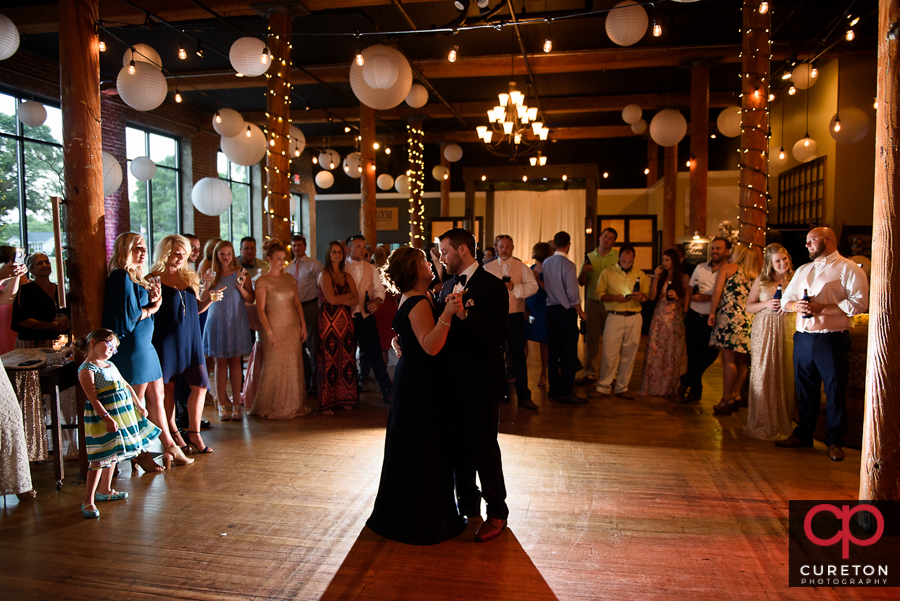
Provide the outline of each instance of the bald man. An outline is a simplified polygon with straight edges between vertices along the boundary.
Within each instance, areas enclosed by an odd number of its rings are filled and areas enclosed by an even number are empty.
[[[799,267],[783,294],[782,305],[783,310],[797,313],[793,357],[800,423],[789,438],[775,443],[779,447],[812,447],[813,435],[820,410],[820,390],[824,382],[827,403],[827,429],[824,441],[829,459],[840,462],[845,458],[842,448],[847,430],[846,389],[849,376],[849,360],[851,316],[864,313],[868,305],[868,282],[864,272],[857,264],[837,253],[837,237],[829,227],[815,228],[808,233],[806,243],[811,262]]]

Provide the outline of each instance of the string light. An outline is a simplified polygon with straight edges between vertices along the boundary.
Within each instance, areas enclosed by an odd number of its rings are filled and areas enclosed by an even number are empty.
[[[785,154],[785,150],[783,146],[780,149],[779,158],[780,160],[784,160],[786,155]]]
[[[181,60],[186,60],[187,58],[187,53],[182,42],[180,40],[178,43],[178,58]]]
[[[788,91],[788,94],[792,96],[796,94],[796,90],[795,86],[791,85]]]
[[[99,52],[106,52],[107,46],[105,40],[105,36],[104,32],[102,28],[100,28],[98,36],[98,46]]]
[[[836,133],[840,131],[841,129],[841,124],[839,116],[836,116],[835,121],[833,128],[834,132]]]
[[[176,87],[176,89],[174,99],[176,103],[180,103],[184,100],[183,99]]]
[[[457,58],[458,46],[454,46],[451,50],[448,55],[448,61],[452,63],[456,62]]]
[[[845,35],[845,36],[846,41],[853,41],[855,38],[855,34],[853,30],[854,29],[848,29]]]
[[[653,37],[661,37],[662,33],[662,28],[659,22],[658,22],[655,18],[653,22],[652,33]]]
[[[552,41],[550,37],[547,37],[544,42],[543,47],[543,51],[546,53],[550,53],[552,50]]]
[[[248,125],[246,131],[246,137],[248,137],[248,138],[252,136],[252,133],[250,125]]]
[[[608,172],[604,172],[603,174],[603,178],[606,179],[609,177],[609,173]]]
[[[221,124],[222,122],[222,118],[220,112],[217,110],[215,114],[215,121],[217,124]]]
[[[759,6],[758,10],[760,14],[767,14],[769,10],[769,3],[766,1],[762,1]]]
[[[482,175],[481,177],[481,181],[486,181],[486,175]]]
[[[392,154],[391,153],[391,150],[389,146],[388,148],[387,145],[384,149],[384,153],[388,155]]]
[[[873,108],[877,110],[879,105],[877,97],[874,100],[873,104]]]
[[[204,56],[204,50],[203,46],[201,42],[198,42],[198,45],[195,51],[195,53],[199,58],[203,58]]]
[[[650,169],[649,168],[645,168],[644,170],[644,174],[647,175],[651,174],[650,173]]]
[[[260,63],[264,65],[268,65],[270,60],[269,51],[268,47],[266,46],[265,46],[260,56]]]

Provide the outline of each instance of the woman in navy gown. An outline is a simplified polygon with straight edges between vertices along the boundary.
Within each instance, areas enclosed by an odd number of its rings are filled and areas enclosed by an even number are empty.
[[[460,306],[454,296],[449,299],[443,312],[435,318],[435,308],[429,288],[433,275],[425,254],[420,250],[404,247],[392,252],[385,274],[393,291],[402,294],[398,311],[393,322],[393,328],[399,335],[402,352],[395,371],[393,396],[387,428],[382,473],[374,508],[367,525],[379,535],[404,543],[418,545],[434,544],[458,536],[466,528],[466,518],[460,515],[455,497],[451,434],[448,404],[451,400],[435,389],[434,380],[441,367],[435,355],[444,347],[452,316]]]

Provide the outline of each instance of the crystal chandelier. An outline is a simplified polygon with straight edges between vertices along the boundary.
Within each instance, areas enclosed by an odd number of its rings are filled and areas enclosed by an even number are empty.
[[[527,157],[531,155],[538,155],[550,132],[538,118],[538,108],[526,106],[524,94],[516,89],[516,82],[510,82],[508,93],[499,93],[499,105],[488,111],[489,125],[476,127],[479,137],[487,149],[495,155],[508,157],[511,162],[515,162],[518,157]],[[542,156],[538,159],[532,156],[532,164],[546,165],[546,157]]]

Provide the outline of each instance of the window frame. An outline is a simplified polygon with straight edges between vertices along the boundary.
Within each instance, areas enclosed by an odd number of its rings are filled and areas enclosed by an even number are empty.
[[[168,234],[180,234],[183,230],[183,220],[182,213],[183,209],[181,159],[181,141],[178,136],[148,127],[126,122],[125,135],[127,141],[127,130],[131,129],[142,133],[144,137],[144,156],[150,157],[150,136],[154,135],[173,140],[175,144],[174,158],[175,162],[175,167],[163,165],[156,163],[157,173],[161,168],[174,172],[175,178],[174,188],[176,197],[176,229]],[[153,196],[152,179],[145,182],[145,205],[147,213],[147,231],[146,235],[149,248],[154,248],[159,241],[154,239]],[[127,184],[132,158],[127,156],[128,152],[126,143],[126,172],[122,175]],[[131,192],[126,186],[126,202],[131,203]],[[129,229],[131,229],[131,218],[129,213]]]
[[[253,189],[253,169],[250,167],[245,167],[247,175],[247,181],[243,182],[233,178],[233,162],[229,159],[225,153],[219,150],[216,157],[216,164],[217,175],[219,179],[227,183],[229,188],[232,192],[232,202],[226,211],[228,216],[227,236],[222,236],[221,227],[221,215],[220,218],[220,228],[219,237],[230,241],[238,248],[239,244],[235,243],[234,230],[234,205],[236,200],[234,186],[246,187],[247,191],[246,198],[247,220],[247,236],[255,238],[253,223],[252,191]],[[226,177],[222,177],[222,173],[218,169],[219,155],[224,156],[226,167]]]

